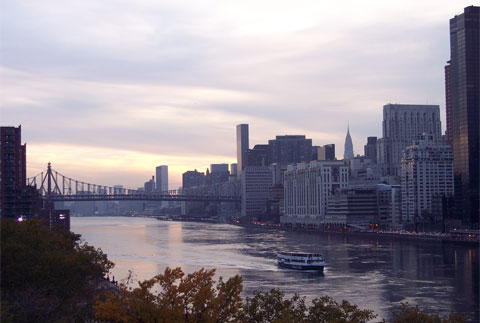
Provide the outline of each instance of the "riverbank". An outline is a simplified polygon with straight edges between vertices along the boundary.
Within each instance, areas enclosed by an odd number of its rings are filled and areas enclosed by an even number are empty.
[[[462,236],[435,235],[426,233],[404,232],[383,231],[379,230],[375,231],[363,230],[353,231],[349,230],[321,228],[317,229],[305,228],[297,228],[285,227],[278,225],[247,223],[243,223],[234,221],[226,222],[219,222],[211,218],[191,217],[182,217],[168,218],[156,216],[134,216],[138,217],[154,218],[161,221],[193,222],[208,223],[226,223],[243,227],[258,228],[268,230],[273,230],[292,231],[314,233],[327,233],[350,236],[376,238],[386,238],[402,240],[411,240],[438,243],[444,243],[462,245],[480,248],[480,241],[470,238],[466,238]]]
[[[426,242],[441,243],[455,244],[469,246],[478,248],[480,244],[479,240],[469,239],[462,239],[446,236],[439,236],[414,233],[403,233],[379,231],[355,231],[331,229],[324,228],[320,229],[300,228],[292,228],[273,225],[248,223],[232,222],[230,224],[243,227],[258,228],[268,230],[273,230],[292,231],[314,233],[325,233],[349,236],[376,238],[389,238],[399,240],[421,240]]]

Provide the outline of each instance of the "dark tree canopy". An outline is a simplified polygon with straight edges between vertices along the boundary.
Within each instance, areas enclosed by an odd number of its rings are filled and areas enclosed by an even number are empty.
[[[114,265],[102,251],[86,244],[80,245],[80,236],[64,230],[50,230],[38,220],[30,220],[23,222],[6,220],[1,222],[1,273],[2,321],[45,322],[58,321],[64,319],[85,319],[93,315],[91,309],[100,285],[105,282],[103,278]]]

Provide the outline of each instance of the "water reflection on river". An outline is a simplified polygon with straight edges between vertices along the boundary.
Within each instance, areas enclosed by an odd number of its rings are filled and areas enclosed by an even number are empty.
[[[137,281],[150,278],[168,267],[182,267],[188,274],[203,267],[217,269],[217,274],[226,278],[239,274],[243,276],[245,294],[249,296],[255,288],[265,291],[278,287],[289,295],[296,293],[312,298],[328,294],[338,300],[346,299],[364,308],[373,309],[381,317],[386,317],[401,301],[416,304],[427,311],[445,314],[453,310],[463,313],[473,320],[479,320],[479,248],[421,241],[406,241],[387,238],[354,237],[335,234],[291,232],[258,228],[245,228],[224,224],[166,222],[148,218],[104,217],[72,218],[72,231],[81,234],[83,239],[90,244],[101,248],[116,265],[113,272],[117,281],[127,277],[128,271],[132,270]],[[323,274],[282,269],[277,267],[275,259],[276,252],[283,251],[321,252],[326,258],[327,265]]]

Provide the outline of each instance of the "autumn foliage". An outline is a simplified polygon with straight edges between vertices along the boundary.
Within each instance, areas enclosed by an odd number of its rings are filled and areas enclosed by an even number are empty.
[[[241,293],[242,289],[242,278],[238,275],[225,281],[221,277],[215,288],[213,278],[215,270],[208,270],[202,269],[186,276],[180,268],[171,269],[166,267],[164,274],[159,274],[151,279],[139,283],[139,287],[134,289],[122,285],[118,294],[108,293],[104,300],[98,300],[94,308],[96,317],[104,321],[123,322],[220,322],[236,321],[240,318],[242,303]]]
[[[180,268],[171,269],[166,268],[164,273],[156,276],[152,279],[139,283],[139,288],[131,289],[124,285],[120,287],[120,293],[108,293],[104,299],[99,299],[94,307],[95,315],[98,320],[112,322],[279,322],[339,322],[354,322],[358,323],[367,322],[377,316],[370,310],[362,310],[346,301],[339,304],[332,298],[325,296],[314,300],[311,306],[307,307],[305,298],[295,294],[291,299],[285,298],[284,293],[277,289],[264,293],[256,291],[253,296],[242,300],[242,278],[238,275],[224,281],[221,277],[215,287],[214,275],[215,271],[202,269],[186,276]]]

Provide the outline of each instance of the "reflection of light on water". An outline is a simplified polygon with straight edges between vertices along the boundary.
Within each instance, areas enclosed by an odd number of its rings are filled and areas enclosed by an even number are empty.
[[[167,259],[169,259],[170,265],[171,267],[181,266],[182,262],[180,261],[183,255],[183,242],[182,223],[169,223],[168,228],[168,238],[167,245],[168,243]]]
[[[183,242],[182,229],[182,223],[173,223],[168,226],[168,242],[170,246],[171,242],[173,244],[179,244]]]

